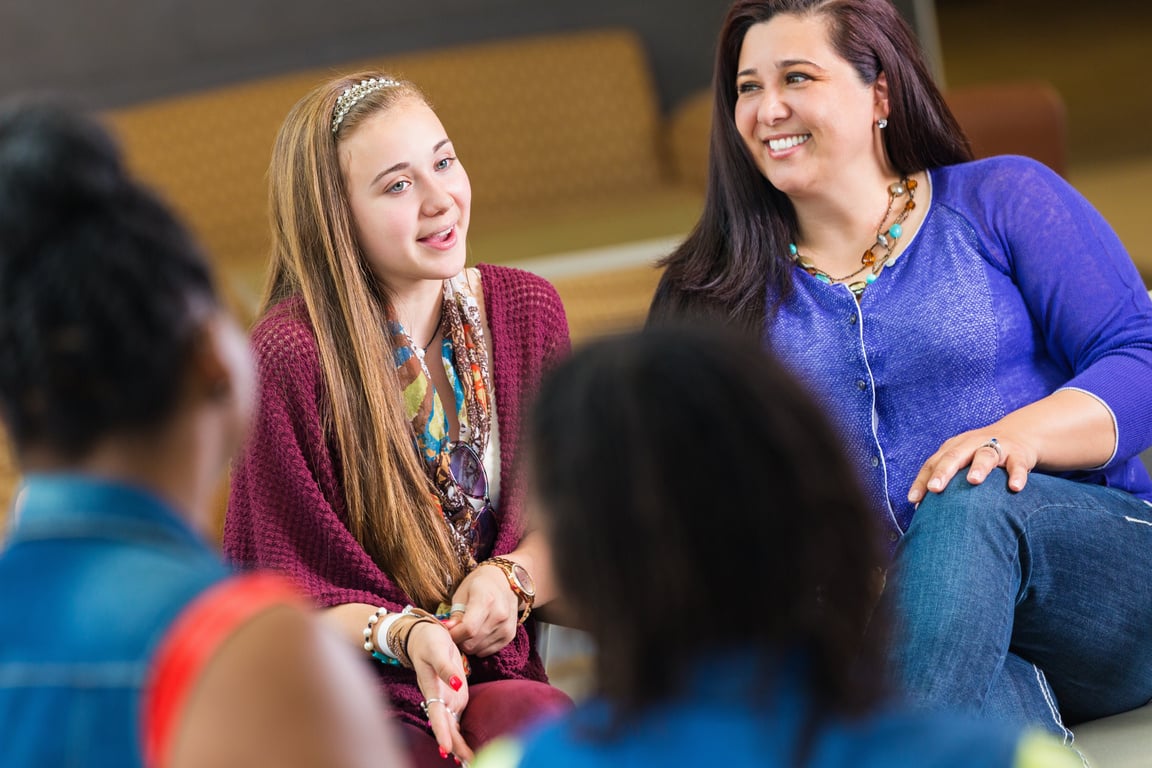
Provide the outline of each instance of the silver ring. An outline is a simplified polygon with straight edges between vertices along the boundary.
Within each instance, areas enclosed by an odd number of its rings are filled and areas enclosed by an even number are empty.
[[[426,719],[430,719],[428,706],[433,703],[439,703],[444,706],[447,713],[458,723],[459,721],[459,716],[455,711],[448,707],[446,702],[441,698],[437,698],[433,697],[421,702],[420,706],[424,714]]]
[[[449,615],[460,613],[461,614],[466,613],[466,604],[460,603],[453,603],[450,608]]]
[[[1004,461],[1004,455],[997,438],[992,438],[978,447],[980,448],[992,448],[996,453],[998,457],[998,463]]]
[[[429,705],[433,703],[439,703],[443,705],[445,709],[451,712],[443,698],[430,698],[421,702],[420,706],[426,718],[429,718]]]

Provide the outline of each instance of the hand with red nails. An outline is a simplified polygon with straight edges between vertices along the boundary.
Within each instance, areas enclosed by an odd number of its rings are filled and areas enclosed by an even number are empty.
[[[462,736],[458,719],[463,716],[469,697],[461,654],[448,631],[443,627],[431,622],[416,624],[408,638],[408,653],[416,673],[418,684],[426,702],[428,721],[443,755],[453,754],[465,760],[472,760],[473,752]]]

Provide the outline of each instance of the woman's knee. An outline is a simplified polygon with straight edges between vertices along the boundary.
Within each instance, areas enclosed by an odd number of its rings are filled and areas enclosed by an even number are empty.
[[[959,472],[942,492],[929,494],[919,505],[907,532],[909,536],[928,535],[945,546],[949,542],[962,541],[993,532],[1012,533],[1019,530],[1025,501],[1007,487],[1007,473],[997,468],[982,483],[975,485],[968,482],[966,471]]]
[[[503,734],[517,732],[541,720],[559,715],[573,706],[571,698],[561,690],[549,684],[537,681],[512,679],[478,684],[470,688],[468,709],[461,725],[466,740],[475,747]]]

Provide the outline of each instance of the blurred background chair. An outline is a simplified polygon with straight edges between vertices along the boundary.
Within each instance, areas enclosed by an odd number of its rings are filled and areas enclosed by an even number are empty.
[[[978,157],[1013,154],[1029,156],[1044,163],[1062,176],[1067,177],[1068,148],[1067,143],[1067,112],[1062,96],[1049,82],[1038,80],[1008,82],[993,82],[950,88],[945,91],[946,101],[970,140],[974,154]]]

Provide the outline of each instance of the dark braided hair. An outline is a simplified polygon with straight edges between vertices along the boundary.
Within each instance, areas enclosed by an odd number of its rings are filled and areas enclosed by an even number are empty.
[[[187,231],[156,196],[129,176],[114,140],[97,122],[57,103],[21,101],[0,106],[0,411],[18,453],[34,446],[72,460],[83,456],[101,439],[112,434],[146,431],[164,422],[177,400],[199,319],[218,304],[209,268]]]

